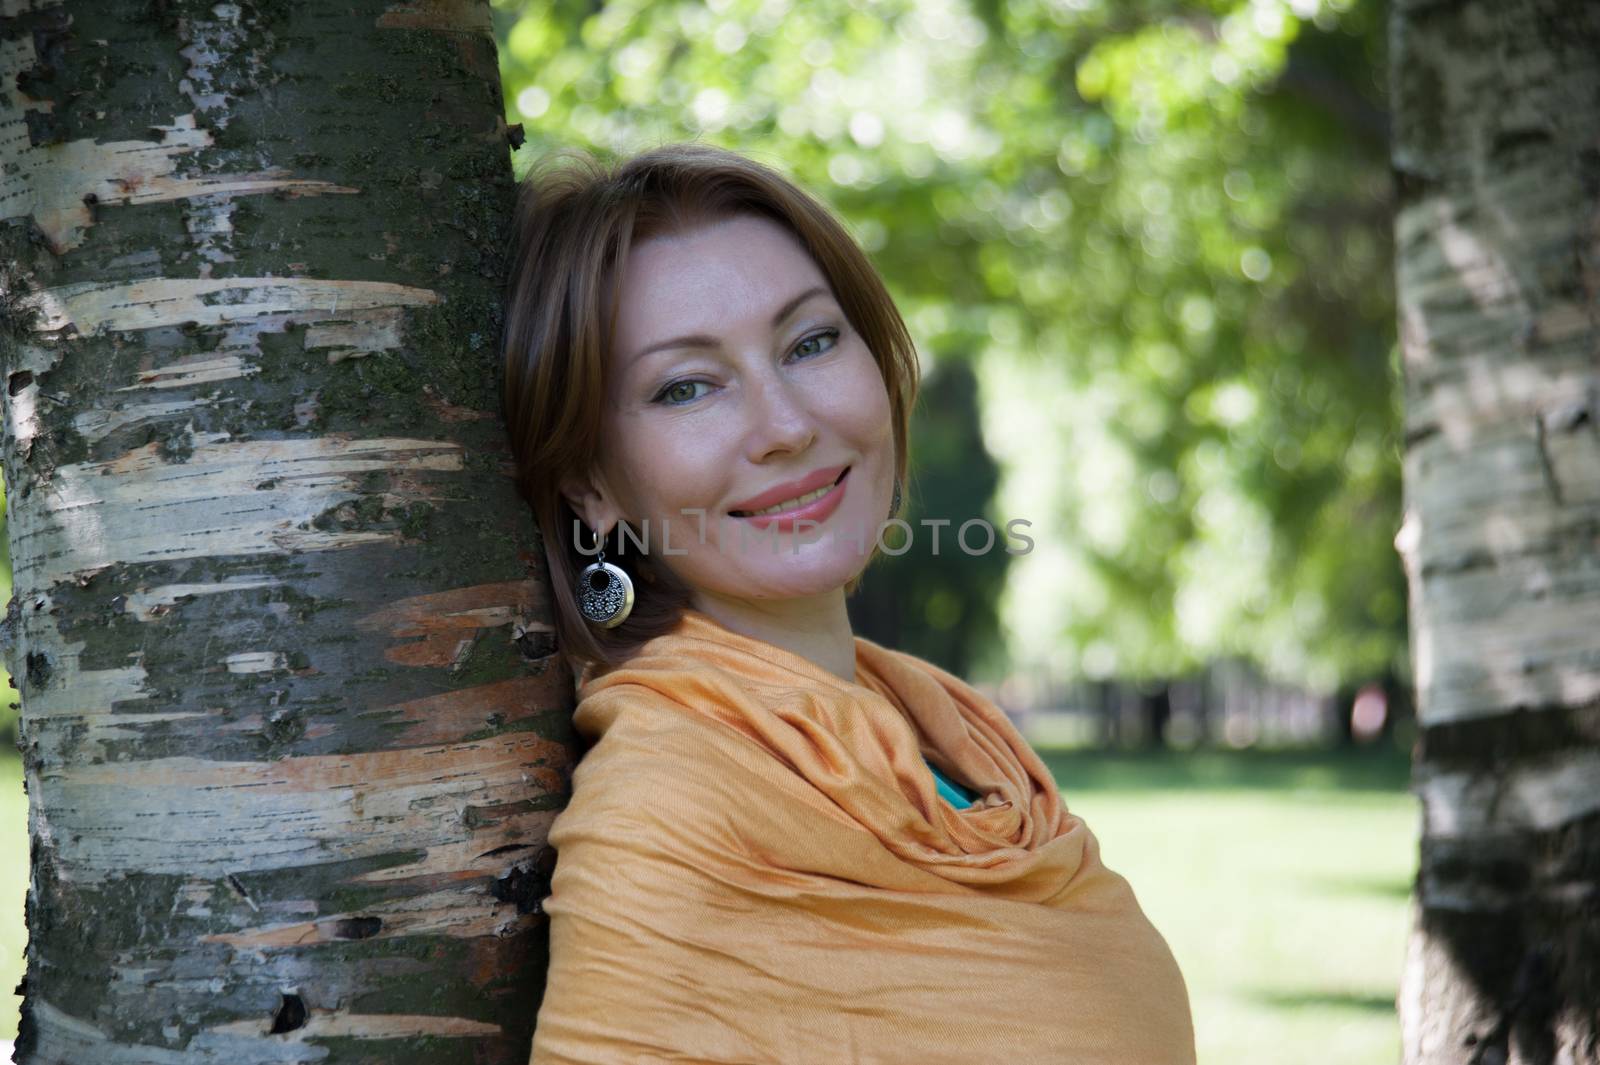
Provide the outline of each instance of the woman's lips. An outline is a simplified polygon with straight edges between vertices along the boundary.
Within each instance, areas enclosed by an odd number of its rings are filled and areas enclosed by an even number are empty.
[[[847,468],[827,493],[805,504],[792,509],[770,514],[730,515],[764,530],[775,527],[777,531],[792,532],[798,523],[805,521],[819,523],[827,519],[839,506],[846,491],[846,483],[851,468]]]

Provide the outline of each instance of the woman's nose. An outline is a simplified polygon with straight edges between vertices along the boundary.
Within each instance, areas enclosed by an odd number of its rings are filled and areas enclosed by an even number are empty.
[[[752,398],[745,416],[749,419],[747,436],[749,456],[752,461],[759,462],[776,453],[799,453],[808,447],[817,434],[817,422],[805,395],[801,394],[799,385],[776,374],[751,382],[746,394]]]

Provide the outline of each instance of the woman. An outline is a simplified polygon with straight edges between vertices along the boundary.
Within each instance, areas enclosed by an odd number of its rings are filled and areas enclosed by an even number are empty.
[[[696,144],[661,147],[608,169],[588,159],[530,173],[520,193],[508,294],[506,401],[520,483],[542,533],[555,598],[558,645],[581,668],[575,726],[588,747],[574,772],[572,800],[554,821],[549,970],[533,1042],[532,1065],[578,1062],[1186,1063],[1195,1059],[1187,992],[1172,955],[1121,877],[1101,864],[1096,837],[1064,804],[1046,767],[999,709],[961,680],[923,661],[852,635],[845,603],[874,554],[881,525],[900,506],[918,361],[906,328],[867,258],[826,209],[773,170],[726,150]]]

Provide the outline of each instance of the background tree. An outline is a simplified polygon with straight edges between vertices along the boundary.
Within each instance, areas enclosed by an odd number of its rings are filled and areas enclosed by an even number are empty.
[[[1007,537],[1003,527],[995,527],[995,548],[985,551],[986,533],[980,525],[963,530],[963,524],[988,513],[1000,472],[982,442],[975,375],[969,362],[951,359],[938,366],[923,382],[912,423],[915,472],[901,512],[911,534],[892,528],[885,531],[883,554],[875,561],[848,604],[854,629],[885,646],[910,650],[961,676],[969,672],[974,654],[997,638],[998,604],[1008,559],[1006,549],[1022,550],[1024,541]]]
[[[1409,1064],[1600,1062],[1600,538],[1600,66],[1600,5],[1557,0],[1457,4],[1397,3],[1393,14],[1397,273],[1406,386],[1405,524],[1399,539],[1409,574],[1420,737],[1412,786],[1423,803],[1423,836],[1400,1009],[1405,1059]]]
[[[30,813],[27,974],[15,1060],[24,1065],[152,1062],[524,1062],[545,967],[539,903],[551,864],[544,831],[565,799],[571,679],[547,665],[551,618],[530,519],[513,490],[498,397],[501,252],[512,187],[494,44],[482,3],[280,5],[23,0],[0,23],[4,140],[0,233],[6,477],[15,592],[7,620]]]

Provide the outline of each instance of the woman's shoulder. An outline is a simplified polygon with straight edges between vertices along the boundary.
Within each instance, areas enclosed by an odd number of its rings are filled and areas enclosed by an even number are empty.
[[[738,758],[739,731],[728,724],[718,704],[732,695],[720,693],[701,676],[691,691],[662,677],[611,673],[584,688],[574,714],[574,727],[589,745],[574,772],[574,798],[587,785],[594,800],[604,792],[606,804],[628,806],[657,799],[664,794],[689,795],[705,780],[726,776]]]

